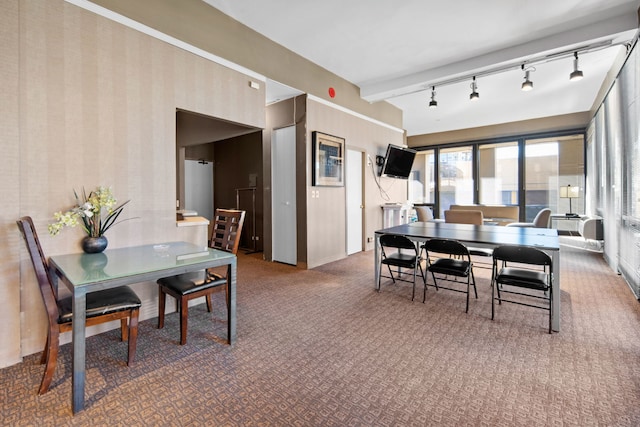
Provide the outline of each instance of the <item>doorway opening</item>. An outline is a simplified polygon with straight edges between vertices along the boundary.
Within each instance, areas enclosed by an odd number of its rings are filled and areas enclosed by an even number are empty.
[[[211,221],[216,208],[241,209],[246,211],[245,222],[241,238],[240,247],[254,251],[262,250],[263,223],[262,180],[263,173],[262,148],[262,129],[257,128],[185,110],[176,110],[176,206],[178,210],[196,212],[200,216],[204,216]],[[244,203],[244,197],[238,197],[239,189],[255,188],[255,201],[249,204]],[[211,169],[211,174],[206,170]]]

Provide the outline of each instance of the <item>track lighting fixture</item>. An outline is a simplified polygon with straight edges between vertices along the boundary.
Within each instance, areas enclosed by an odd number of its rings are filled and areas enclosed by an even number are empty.
[[[529,68],[525,70],[525,65],[523,63],[521,69],[525,71],[524,80],[524,81],[521,86],[522,91],[531,91],[533,88],[533,83],[530,79],[530,71],[534,71],[536,69],[532,68]]]
[[[472,91],[470,95],[470,100],[473,101],[479,99],[479,94],[477,91],[477,87],[476,78],[477,77],[473,76],[473,80],[471,84],[471,87]]]
[[[573,62],[574,66],[574,70],[570,75],[570,79],[571,81],[575,81],[579,80],[583,78],[583,73],[582,71],[578,69],[578,51],[574,52],[574,60]]]
[[[429,108],[437,108],[437,102],[435,99],[436,92],[435,91],[435,86],[432,86],[431,99],[431,100],[429,103]]]
[[[467,74],[463,74],[457,75],[448,79],[440,79],[413,91],[405,93],[399,93],[390,96],[399,96],[410,93],[426,91],[431,87],[431,97],[427,107],[432,108],[437,108],[435,85],[442,86],[463,83],[472,77],[471,90],[469,97],[470,101],[477,101],[480,97],[478,90],[477,77],[483,77],[481,78],[508,71],[517,70],[519,67],[523,73],[523,81],[521,84],[521,91],[532,91],[534,86],[531,76],[536,69],[533,64],[542,64],[561,59],[567,59],[573,56],[573,70],[570,74],[570,80],[579,80],[584,77],[583,73],[579,68],[579,54],[599,50],[613,46],[611,40],[604,40],[604,41],[559,52],[555,54],[533,57],[522,59],[516,63],[504,64],[491,69],[483,69],[482,71],[472,70]]]

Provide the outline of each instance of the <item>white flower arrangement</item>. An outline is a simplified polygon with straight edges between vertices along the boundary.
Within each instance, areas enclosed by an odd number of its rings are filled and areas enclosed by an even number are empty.
[[[101,236],[114,225],[117,224],[116,220],[129,200],[117,206],[117,202],[112,193],[111,188],[101,186],[87,195],[84,188],[82,194],[82,201],[74,189],[74,194],[77,203],[76,206],[67,211],[54,213],[54,218],[56,222],[48,225],[48,231],[53,236],[57,235],[63,227],[74,227],[80,224],[89,237],[97,237]]]

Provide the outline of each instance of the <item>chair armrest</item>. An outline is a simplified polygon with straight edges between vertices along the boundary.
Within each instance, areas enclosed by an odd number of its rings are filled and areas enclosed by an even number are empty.
[[[603,240],[602,220],[598,218],[587,218],[579,221],[579,232],[585,239],[598,240]]]

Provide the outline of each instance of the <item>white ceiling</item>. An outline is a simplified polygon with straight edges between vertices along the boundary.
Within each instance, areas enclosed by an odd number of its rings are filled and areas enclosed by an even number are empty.
[[[607,72],[618,54],[625,49],[623,45],[635,36],[638,25],[639,0],[459,0],[455,1],[417,0],[388,1],[384,0],[203,0],[207,3],[272,40],[360,87],[362,97],[369,102],[388,101],[403,111],[403,126],[410,136],[586,111],[590,109]],[[542,57],[575,50],[592,43],[615,44],[579,54],[579,63],[585,77],[577,82],[570,82],[568,77],[573,68],[573,58],[539,61]],[[524,74],[520,68],[522,62],[536,68],[531,74],[534,90],[526,93],[520,90]],[[469,102],[471,78],[475,73],[481,100]],[[268,84],[268,96],[286,97],[287,89]],[[438,109],[427,108],[435,84]],[[498,68],[510,68],[500,73],[490,73]],[[443,83],[453,79],[461,80],[456,83]]]

